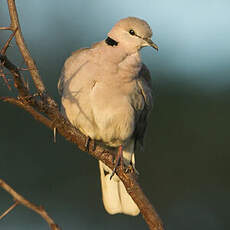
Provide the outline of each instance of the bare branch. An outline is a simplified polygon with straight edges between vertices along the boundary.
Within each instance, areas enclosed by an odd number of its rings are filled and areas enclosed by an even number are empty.
[[[10,27],[0,27],[0,30],[14,30]]]
[[[17,202],[22,205],[32,210],[38,214],[47,222],[50,227],[51,230],[60,230],[60,228],[56,225],[51,217],[50,217],[42,206],[38,206],[32,203],[19,194],[11,187],[5,182],[1,179],[0,180],[0,187],[1,187],[13,197],[16,201]]]
[[[10,36],[9,39],[8,39],[3,47],[0,52],[1,58],[2,56],[5,56],[6,51],[10,44],[10,43],[15,35],[15,34],[17,30],[17,27]],[[0,69],[0,77],[2,77],[4,79],[5,83],[7,86],[10,91],[11,89],[11,87],[7,78],[6,77],[5,72],[4,74],[2,66],[4,66],[5,61],[2,61],[2,58],[0,60],[1,61],[0,66],[1,66]]]
[[[4,55],[0,55],[0,61],[2,65],[10,71],[14,78],[14,83],[15,89],[16,87],[20,96],[28,96],[29,94],[28,90],[23,80],[22,79],[21,75],[17,67]]]
[[[11,85],[10,87],[9,81],[6,77],[6,74],[3,72],[2,63],[0,63],[0,77],[2,77],[9,90],[12,90]]]
[[[9,207],[0,217],[0,220],[4,218],[2,217],[4,217],[16,207],[19,203],[17,200],[15,203],[14,201],[14,204]]]
[[[8,102],[22,108],[31,114],[34,118],[34,119],[39,121],[51,129],[55,128],[54,127],[53,124],[54,126],[53,122],[40,113],[38,112],[24,100],[24,101],[16,99],[12,97],[0,97],[0,101],[1,100],[4,102]]]
[[[17,30],[17,27],[10,36],[9,38],[2,49],[1,48],[0,54],[4,56],[8,47],[9,47],[9,45],[15,35],[15,34]]]
[[[17,28],[18,28],[16,34],[15,33],[16,42],[25,61],[28,67],[33,80],[37,89],[40,93],[45,93],[46,90],[44,85],[39,74],[39,72],[36,65],[29,52],[24,41],[24,39],[22,35],[21,28],[19,23],[18,16],[15,4],[15,0],[8,0],[8,5],[11,21],[11,28],[15,30]]]

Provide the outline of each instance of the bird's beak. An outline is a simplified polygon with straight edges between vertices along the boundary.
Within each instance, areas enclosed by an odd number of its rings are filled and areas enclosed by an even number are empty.
[[[150,38],[146,38],[144,39],[147,43],[147,45],[152,47],[158,51],[158,47]]]

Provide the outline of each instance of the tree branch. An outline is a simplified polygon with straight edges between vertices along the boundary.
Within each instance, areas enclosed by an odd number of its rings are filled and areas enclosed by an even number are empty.
[[[54,222],[50,216],[49,218],[49,216],[45,210],[42,206],[38,206],[25,199],[24,197],[19,194],[11,187],[5,182],[1,179],[0,180],[0,187],[1,187],[7,192],[16,200],[16,204],[18,203],[32,210],[40,215],[49,225],[51,230],[61,230]],[[14,207],[14,205],[10,207],[10,211],[8,208],[7,213],[9,213]]]
[[[8,102],[12,104],[16,105],[21,108],[25,110],[31,114],[34,118],[36,120],[37,120],[45,125],[51,129],[55,128],[53,122],[37,111],[25,101],[24,102],[20,100],[16,99],[12,97],[0,97],[0,101],[1,100],[4,102]]]
[[[12,30],[12,28],[10,27],[0,27],[0,30]]]
[[[9,213],[19,204],[17,200],[15,203],[14,201],[14,204],[9,207],[0,217],[0,220],[4,218],[2,217],[4,217]]]
[[[25,44],[24,39],[22,35],[20,24],[18,19],[17,8],[16,10],[15,0],[8,0],[8,5],[11,21],[11,28],[15,31],[17,27],[17,31],[15,35],[16,41],[16,42],[25,61],[28,67],[33,80],[37,89],[39,93],[45,93],[46,90],[44,85],[39,74],[37,67],[30,54]]]
[[[0,54],[4,56],[8,47],[9,47],[9,45],[15,35],[15,34],[17,30],[17,27],[10,36],[9,38],[2,49],[1,48]]]
[[[16,65],[14,65],[5,55],[1,55],[0,53],[0,59],[1,65],[8,69],[13,76],[14,78],[14,85],[16,89],[17,89],[20,96],[24,97],[29,95],[29,92],[27,87],[26,86]]]
[[[5,55],[1,55],[0,58],[2,65],[10,71],[14,78],[15,86],[18,90],[19,96],[17,99],[13,98],[1,98],[3,101],[15,104],[28,112],[37,120],[44,124],[51,129],[56,128],[58,132],[68,140],[77,145],[81,150],[86,151],[91,155],[97,159],[100,160],[113,170],[114,166],[113,160],[114,156],[114,148],[105,147],[102,143],[95,141],[90,141],[88,148],[85,148],[85,144],[87,137],[85,136],[70,123],[60,112],[57,104],[47,93],[44,85],[42,81],[35,63],[32,58],[26,46],[22,35],[14,0],[8,0],[8,4],[11,21],[11,29],[15,31],[16,27],[17,29],[15,36],[16,42],[31,74],[33,81],[38,91],[35,95],[31,95],[27,87],[26,87],[18,69],[15,65],[11,63]],[[124,184],[127,191],[136,203],[144,219],[148,225],[150,230],[163,230],[163,225],[155,210],[143,192],[136,179],[136,176],[134,172],[125,172],[121,166],[119,166],[116,171],[117,174]]]

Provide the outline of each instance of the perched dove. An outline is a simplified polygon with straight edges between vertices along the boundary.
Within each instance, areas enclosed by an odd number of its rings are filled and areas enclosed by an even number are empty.
[[[133,17],[129,17],[119,21],[108,34],[108,38],[93,45],[91,48],[84,48],[76,51],[65,62],[58,85],[59,91],[62,95],[62,111],[69,121],[88,137],[92,139],[103,141],[107,146],[118,147],[118,155],[116,167],[121,157],[126,166],[132,165],[135,171],[135,162],[134,153],[137,141],[142,144],[147,122],[147,117],[152,106],[151,83],[151,79],[150,74],[147,68],[141,61],[139,53],[140,49],[145,46],[151,46],[157,50],[158,46],[151,41],[152,32],[150,26],[143,20]],[[101,180],[102,193],[104,206],[108,213],[112,214],[121,213],[134,216],[139,214],[139,209],[126,190],[124,185],[120,180],[116,174],[113,176],[116,169],[112,170],[99,161]]]

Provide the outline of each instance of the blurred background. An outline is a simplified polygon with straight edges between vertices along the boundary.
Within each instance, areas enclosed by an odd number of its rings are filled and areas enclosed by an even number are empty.
[[[139,178],[140,183],[164,222],[167,230],[230,230],[229,214],[230,198],[229,140],[230,94],[230,44],[230,2],[226,0],[176,0],[108,1],[72,0],[64,1],[58,0],[41,1],[32,0],[16,1],[23,34],[29,49],[38,66],[42,77],[51,95],[60,103],[56,87],[62,66],[66,58],[75,50],[81,47],[86,47],[95,42],[104,39],[115,22],[124,17],[135,16],[146,20],[153,29],[153,40],[159,47],[159,53],[150,48],[144,48],[142,52],[143,60],[151,71],[154,86],[155,106],[152,112],[146,137],[144,151],[136,154],[137,168],[141,174]],[[56,145],[53,141],[53,133],[22,110],[11,105],[0,102],[0,178],[4,179],[20,193],[31,201],[44,206],[48,212],[63,229],[112,229],[148,229],[141,216],[135,217],[120,215],[110,216],[105,212],[102,204],[97,161],[87,154],[79,151],[77,147],[58,136]],[[39,230],[49,229],[47,225],[38,215],[23,207],[19,206],[0,222],[0,230],[34,229]],[[23,62],[14,41],[7,51],[8,57],[21,67]],[[2,0],[0,4],[0,26],[9,26],[9,18],[6,1]],[[0,213],[6,210],[13,202],[10,196],[0,189]],[[0,96],[14,95],[14,92],[9,92],[1,78],[0,80]],[[0,47],[4,44],[10,34],[6,31],[0,31]],[[25,77],[33,88],[28,73],[24,72]]]

